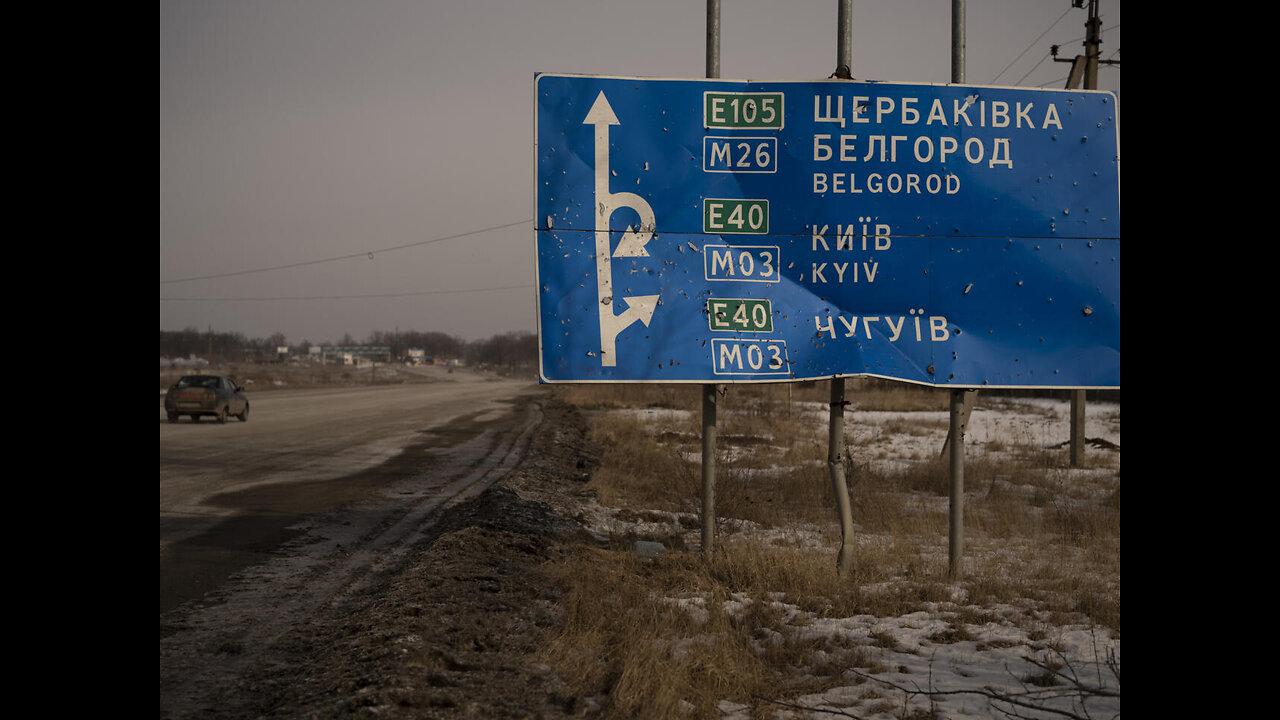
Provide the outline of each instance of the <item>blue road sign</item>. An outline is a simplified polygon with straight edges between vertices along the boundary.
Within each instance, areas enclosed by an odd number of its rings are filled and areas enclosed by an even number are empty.
[[[1115,388],[1120,386],[1120,235],[1117,99],[1107,92],[843,81],[776,82],[660,79],[540,74],[536,85],[536,232],[541,378],[547,382],[771,382],[834,377],[877,377],[945,387]]]

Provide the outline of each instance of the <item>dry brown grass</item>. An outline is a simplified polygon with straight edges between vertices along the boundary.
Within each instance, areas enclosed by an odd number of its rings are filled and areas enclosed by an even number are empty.
[[[808,617],[795,615],[793,606],[820,617],[839,617],[862,613],[896,613],[925,599],[941,599],[947,590],[937,583],[904,583],[897,593],[861,593],[858,582],[837,579],[829,559],[797,550],[764,549],[748,540],[734,543],[708,560],[696,552],[672,552],[655,562],[628,553],[583,549],[555,567],[556,579],[570,590],[562,632],[542,656],[582,694],[607,696],[608,716],[654,718],[711,716],[717,700],[781,697],[814,690],[840,679],[845,668],[874,666],[863,648],[856,644],[781,632]],[[857,577],[868,582],[883,580],[862,569]]]
[[[1092,623],[1120,634],[1118,457],[1092,455],[1086,471],[1069,469],[1065,449],[1032,447],[1015,440],[995,442],[966,453],[965,580],[949,579],[947,553],[949,466],[941,452],[899,463],[850,445],[845,470],[857,527],[855,568],[847,578],[834,572],[839,535],[826,462],[825,407],[829,397],[826,383],[730,387],[719,408],[716,500],[718,548],[709,558],[696,549],[699,521],[683,522],[658,538],[670,551],[654,561],[629,553],[629,535],[607,550],[585,549],[548,569],[571,591],[564,625],[544,657],[582,694],[607,697],[608,717],[713,717],[717,700],[733,697],[761,717],[773,709],[765,698],[784,698],[857,681],[845,670],[875,666],[875,636],[860,644],[810,640],[792,630],[818,618],[897,617],[928,608],[951,607],[959,619],[934,641],[956,642],[995,605],[1027,608],[1028,636],[1056,623]],[[557,387],[559,394],[589,412],[592,437],[603,450],[602,463],[590,482],[601,504],[617,510],[619,518],[643,518],[650,511],[676,512],[691,520],[700,512],[700,398],[697,386],[620,386]],[[851,423],[859,410],[946,411],[946,392],[884,383],[850,382]],[[879,428],[886,435],[922,432],[910,419]],[[946,437],[931,415],[927,438]],[[627,408],[663,408],[648,417]]]

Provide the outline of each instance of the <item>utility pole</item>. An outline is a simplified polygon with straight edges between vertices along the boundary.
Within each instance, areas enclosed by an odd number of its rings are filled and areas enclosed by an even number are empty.
[[[1099,64],[1119,64],[1118,60],[1100,60],[1101,22],[1098,12],[1099,0],[1088,0],[1088,12],[1086,23],[1085,53],[1069,60],[1057,58],[1059,46],[1055,45],[1050,48],[1055,62],[1070,62],[1072,66],[1064,89],[1079,89],[1082,83],[1084,89],[1097,90]],[[1082,389],[1071,390],[1070,401],[1069,464],[1073,467],[1083,466],[1086,445],[1085,426],[1086,404],[1086,391]],[[1073,0],[1073,7],[1083,7],[1084,0]]]
[[[1088,18],[1086,24],[1086,39],[1085,43],[1086,53],[1084,80],[1086,89],[1097,89],[1099,55],[1099,47],[1101,43],[1100,20],[1098,16],[1098,0],[1089,0]]]
[[[1101,20],[1099,16],[1099,0],[1088,0],[1088,14],[1086,22],[1086,37],[1084,42],[1085,54],[1066,59],[1057,57],[1059,46],[1055,45],[1051,46],[1051,53],[1055,62],[1069,62],[1072,66],[1064,89],[1078,89],[1082,87],[1086,89],[1097,89],[1098,71],[1100,65],[1120,65],[1120,60],[1102,60],[1100,56],[1101,34]],[[1085,0],[1072,0],[1072,7],[1083,8]]]

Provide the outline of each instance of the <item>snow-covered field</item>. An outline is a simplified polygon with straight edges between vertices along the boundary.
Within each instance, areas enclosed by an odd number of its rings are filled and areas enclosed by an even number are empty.
[[[771,643],[810,641],[815,649],[804,664],[786,669],[795,676],[823,675],[822,691],[775,699],[725,697],[717,704],[722,718],[736,720],[758,717],[764,704],[769,717],[944,718],[1112,718],[1120,715],[1119,561],[1118,534],[1105,559],[1098,561],[1077,534],[1066,533],[1044,540],[992,535],[966,530],[966,582],[949,583],[950,598],[922,600],[904,615],[887,617],[868,614],[838,617],[811,612],[786,600],[785,587],[769,597],[734,596],[717,608],[731,615],[745,613],[753,603],[771,603],[770,615],[784,620],[751,635],[763,654]],[[1064,461],[1038,475],[1038,486],[1026,485],[1015,460],[1031,453],[1065,453],[1070,405],[1065,401],[990,396],[980,399],[965,434],[966,460],[1014,458],[1011,471],[966,488],[966,498],[1007,490],[1023,494],[1053,493],[1049,506],[1069,502],[1086,503],[1108,495],[1119,506],[1120,409],[1117,403],[1089,403],[1085,435],[1090,441],[1084,468],[1071,468]],[[887,472],[911,463],[936,461],[948,432],[948,413],[858,410],[856,399],[846,416],[846,444],[851,457]],[[1115,576],[1088,581],[1112,594],[1117,616],[1112,628],[1090,622],[1087,614],[1067,612],[1045,597],[1062,589],[1061,576],[1053,589],[1038,586],[1037,572],[1060,563],[1079,567],[1058,569],[1069,581],[1072,573],[1111,572]],[[599,506],[588,516],[598,534],[682,532],[690,548],[700,544],[698,526],[676,513],[647,513],[642,521]],[[834,517],[830,523],[798,523],[784,527],[741,527],[736,535],[829,555],[839,536]],[[793,418],[825,446],[828,410],[823,402],[789,405]],[[697,417],[667,409],[630,410],[657,434],[664,429],[697,427]],[[1008,602],[974,601],[970,598],[981,583],[1010,583],[1026,592]],[[693,593],[663,600],[688,612],[695,624],[708,612],[709,597]],[[885,533],[864,532],[860,522],[857,529],[859,548],[900,541]],[[936,566],[947,566],[946,526],[928,558]],[[934,494],[921,499],[944,517],[948,498]],[[893,581],[859,590],[867,596],[892,591]],[[1048,554],[1028,563],[1029,545],[1051,548]],[[741,448],[735,462],[748,466],[754,449]],[[763,465],[776,462],[777,447]],[[1053,510],[1028,506],[1027,513]],[[777,468],[759,467],[754,472],[766,473]]]

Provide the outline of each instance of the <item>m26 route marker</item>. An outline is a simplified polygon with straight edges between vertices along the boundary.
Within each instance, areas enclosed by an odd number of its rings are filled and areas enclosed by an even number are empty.
[[[652,238],[656,222],[651,206],[641,196],[628,192],[610,192],[609,141],[609,127],[620,124],[604,93],[600,93],[582,123],[594,126],[594,176],[596,269],[600,316],[601,365],[608,367],[617,366],[616,337],[621,330],[638,321],[648,326],[658,303],[659,295],[630,296],[622,298],[628,307],[620,314],[614,314],[613,307],[612,257],[648,257],[645,246]],[[615,251],[611,252],[609,221],[617,209],[633,208],[640,216],[639,228],[627,227]]]
[[[535,150],[540,378],[546,382],[777,382],[838,377],[876,377],[954,389],[988,387],[1119,388],[1120,364],[1120,237],[1118,115],[1115,96],[1107,92],[880,82],[699,80],[540,74],[536,76]]]

